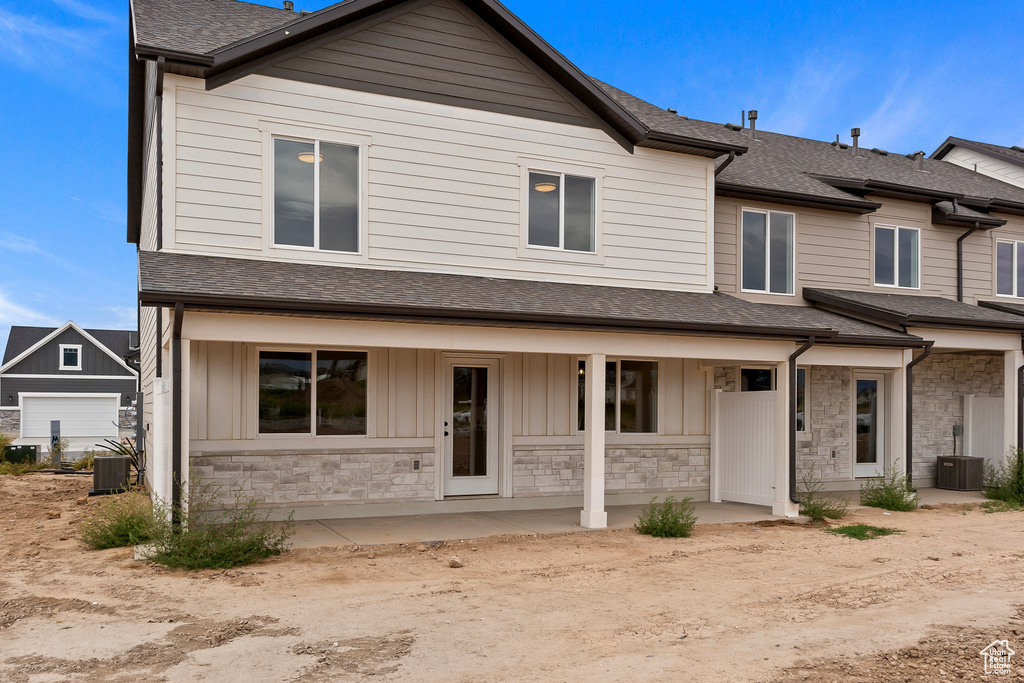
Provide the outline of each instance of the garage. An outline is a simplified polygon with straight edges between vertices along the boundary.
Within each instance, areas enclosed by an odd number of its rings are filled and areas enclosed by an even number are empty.
[[[118,438],[118,420],[119,394],[22,394],[21,413],[22,411],[21,432],[22,438],[50,438],[50,421],[59,420],[61,424],[61,436],[65,438],[99,437],[106,438]]]

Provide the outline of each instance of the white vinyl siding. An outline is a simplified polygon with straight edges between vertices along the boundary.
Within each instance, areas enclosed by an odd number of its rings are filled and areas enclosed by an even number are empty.
[[[708,291],[711,286],[707,264],[707,214],[710,170],[707,159],[638,148],[630,155],[602,130],[253,75],[208,93],[194,79],[167,76],[177,116],[175,172],[165,168],[165,176],[177,178],[176,229],[165,242],[170,250],[317,263],[339,263],[336,253],[274,251],[261,214],[263,166],[262,121],[300,121],[306,129],[371,137],[368,153],[368,230],[366,266],[567,282]],[[521,258],[521,159],[525,157],[603,169],[602,198],[599,207],[603,260]]]
[[[992,157],[982,153],[960,147],[956,147],[944,157],[945,161],[973,170],[977,172],[1020,187],[1024,187],[1024,166],[1018,165]]]

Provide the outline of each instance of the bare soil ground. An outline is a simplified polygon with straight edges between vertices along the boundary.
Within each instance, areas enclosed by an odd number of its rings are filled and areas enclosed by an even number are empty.
[[[856,510],[846,520],[902,529],[906,533],[869,541],[852,540],[798,524],[771,523],[698,526],[692,539],[657,540],[626,531],[499,537],[443,544],[303,549],[245,569],[191,573],[165,570],[133,559],[131,549],[88,551],[77,542],[74,529],[94,500],[84,500],[90,478],[34,475],[0,478],[0,680],[16,682],[75,681],[289,681],[384,680],[735,681],[918,682],[986,680],[979,651],[995,639],[1007,639],[1018,653],[1012,675],[994,679],[1024,681],[1024,513],[991,513],[955,506],[886,515],[877,510]],[[453,555],[465,566],[450,567]]]

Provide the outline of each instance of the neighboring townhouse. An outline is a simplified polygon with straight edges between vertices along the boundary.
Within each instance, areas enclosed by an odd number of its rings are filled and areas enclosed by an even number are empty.
[[[819,307],[912,334],[929,343],[929,352],[917,351],[912,369],[913,430],[902,434],[892,426],[901,418],[893,401],[893,386],[901,372],[852,357],[840,366],[823,366],[809,353],[800,361],[807,406],[797,441],[801,471],[813,466],[834,488],[849,488],[856,479],[898,462],[898,439],[912,440],[914,482],[933,486],[937,455],[979,455],[997,467],[1010,445],[1020,443],[1018,390],[1021,361],[1021,318],[991,307],[992,302],[1009,303],[1024,293],[1024,271],[1017,271],[1018,244],[1024,246],[1024,189],[919,153],[904,155],[747,129],[749,151],[721,170],[716,183],[715,256],[716,283],[721,291],[748,299]],[[742,392],[747,367],[726,367],[716,371],[716,387]]]
[[[949,137],[930,157],[934,159],[943,160],[956,165],[971,169],[977,172],[1020,187],[1024,187],[1024,147],[1016,146],[1009,147],[953,137]]]
[[[10,331],[0,371],[0,429],[16,435],[15,445],[37,445],[44,449],[50,444],[51,421],[59,421],[61,436],[69,440],[71,451],[76,452],[91,448],[101,439],[118,438],[120,430],[134,427],[134,406],[138,390],[138,354],[137,333],[133,331],[82,329],[71,320],[57,328],[13,326]]]
[[[666,493],[770,505],[778,515],[796,515],[797,430],[808,431],[818,398],[800,388],[827,375],[798,369],[862,367],[874,371],[886,438],[878,465],[905,463],[907,394],[903,383],[914,352],[934,342],[882,318],[866,320],[773,297],[732,296],[723,291],[713,217],[723,212],[715,175],[730,158],[735,167],[760,144],[738,129],[677,116],[587,77],[495,0],[353,0],[308,15],[227,0],[134,1],[131,12],[128,239],[139,246],[142,374],[150,485],[159,496],[178,502],[182,483],[199,475],[297,518],[580,506],[583,527],[604,527],[606,503],[638,503]],[[1019,357],[1021,322],[1010,314],[963,305],[994,326],[1000,371]],[[1018,357],[998,346],[1016,334]],[[863,214],[877,202],[852,198]],[[766,391],[724,391],[730,384]]]

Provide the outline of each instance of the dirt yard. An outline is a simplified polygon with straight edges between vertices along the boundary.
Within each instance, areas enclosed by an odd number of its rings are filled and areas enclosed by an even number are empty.
[[[172,572],[133,560],[131,549],[87,551],[75,540],[76,525],[93,501],[84,500],[90,478],[32,475],[20,478],[0,477],[0,680],[16,682],[71,681],[326,681],[363,679],[429,681],[822,681],[826,682],[1024,680],[1024,515],[947,507],[902,514],[860,509],[846,519],[902,529],[906,533],[863,542],[839,537],[816,528],[773,523],[698,526],[693,539],[658,540],[623,531],[499,537],[429,546],[337,547],[295,551],[260,565],[230,571]],[[998,637],[1017,651],[1011,676],[984,677],[980,650]],[[449,567],[453,555],[465,566]]]

